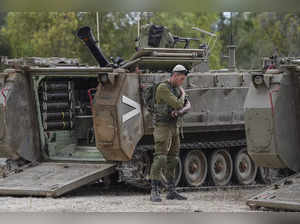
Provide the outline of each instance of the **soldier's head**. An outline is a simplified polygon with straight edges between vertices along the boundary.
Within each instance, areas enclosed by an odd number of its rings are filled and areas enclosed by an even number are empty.
[[[173,68],[171,76],[170,81],[172,84],[172,85],[177,86],[182,86],[185,80],[187,75],[188,75],[188,71],[183,65],[179,65],[179,64],[177,65]]]

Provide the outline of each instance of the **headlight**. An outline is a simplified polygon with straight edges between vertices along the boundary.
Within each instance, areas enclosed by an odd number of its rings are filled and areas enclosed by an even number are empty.
[[[259,86],[257,85],[262,85],[264,83],[264,79],[263,75],[257,75],[253,76],[253,81],[254,85]]]

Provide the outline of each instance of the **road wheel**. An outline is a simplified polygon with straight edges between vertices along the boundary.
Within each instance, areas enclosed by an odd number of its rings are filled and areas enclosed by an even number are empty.
[[[226,150],[221,149],[223,150],[217,150],[213,152],[210,158],[209,167],[212,183],[217,186],[222,186],[227,185],[230,181],[232,176],[233,168],[233,164],[232,159],[230,153]]]
[[[262,167],[258,167],[257,178],[258,182],[264,184],[269,184],[271,183],[270,172],[270,168]]]
[[[256,165],[247,152],[247,150],[246,149],[242,149],[236,154],[234,162],[234,171],[235,177],[238,183],[242,185],[248,185],[254,182],[257,172],[257,167]]]
[[[151,165],[151,159],[149,154],[147,151],[143,151],[143,152],[137,154],[134,159],[135,163],[135,167],[137,167],[136,175],[138,179],[144,180],[148,179],[149,173],[150,173]]]
[[[200,150],[192,150],[194,151],[189,151],[186,155],[183,164],[183,173],[184,181],[187,185],[195,187],[197,187],[201,185],[205,182],[207,175],[208,166],[207,159],[204,153]]]
[[[175,159],[177,160],[177,164],[175,172],[175,185],[176,187],[179,183],[181,179],[182,175],[182,163],[180,158],[178,157]],[[161,173],[161,181],[163,186],[167,187],[168,182],[166,176],[166,169],[163,169]]]
[[[151,186],[149,182],[149,178],[151,166],[151,157],[148,151],[139,151],[134,154],[134,155],[130,165],[131,166],[135,167],[134,171],[130,173],[130,177],[128,179],[128,174],[126,174],[126,165],[124,170],[122,170],[122,176],[125,176],[125,182],[139,188],[146,189],[150,189]]]

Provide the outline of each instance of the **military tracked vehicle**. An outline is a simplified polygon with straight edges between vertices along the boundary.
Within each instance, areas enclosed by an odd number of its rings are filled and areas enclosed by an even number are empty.
[[[147,86],[168,78],[173,67],[180,63],[191,70],[184,87],[190,98],[192,106],[191,112],[184,117],[183,128],[184,138],[182,139],[181,152],[178,162],[176,184],[195,187],[206,185],[224,186],[230,184],[246,185],[253,184],[258,177],[263,183],[267,181],[266,169],[259,169],[247,153],[243,106],[252,76],[247,72],[240,72],[233,70],[208,71],[208,56],[216,35],[203,31],[211,37],[209,43],[201,43],[199,39],[172,36],[165,26],[148,25],[140,35],[135,55],[127,61],[116,59],[109,62],[98,47],[90,29],[86,27],[79,30],[78,36],[88,47],[97,60],[100,66],[82,66],[77,60],[54,58],[49,59],[35,58],[6,60],[11,67],[0,74],[0,151],[13,161],[22,161],[23,167],[16,170],[22,171],[0,180],[0,195],[27,195],[58,196],[85,184],[96,181],[103,177],[114,174],[118,175],[119,180],[141,187],[147,187],[149,182],[149,173],[152,160],[153,144],[151,114],[144,108],[143,93]],[[199,42],[198,48],[189,48],[190,41]],[[178,48],[176,44],[185,42],[184,48]],[[165,182],[164,171],[161,178]]]
[[[253,208],[263,207],[282,210],[287,210],[300,211],[300,177],[299,173],[300,169],[300,152],[299,119],[300,103],[299,98],[300,90],[299,86],[300,64],[300,58],[286,58],[272,57],[264,61],[264,70],[252,74],[252,81],[245,102],[245,118],[248,152],[258,165],[271,168],[285,168],[296,172],[296,174],[276,183],[266,190],[248,200],[247,204]]]

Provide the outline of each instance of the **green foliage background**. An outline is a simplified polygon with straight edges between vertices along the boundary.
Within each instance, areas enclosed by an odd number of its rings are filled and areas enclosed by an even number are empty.
[[[142,19],[142,23],[153,23],[167,26],[172,33],[179,36],[196,37],[207,41],[207,37],[203,36],[198,32],[192,30],[193,26],[217,33],[218,41],[210,56],[210,65],[213,70],[226,66],[227,60],[222,56],[227,55],[227,45],[231,43],[231,33],[233,37],[233,43],[237,45],[237,61],[239,68],[259,68],[261,56],[269,56],[275,53],[285,56],[294,56],[299,55],[300,13],[232,13],[232,26],[227,13],[161,12],[154,12],[152,17]],[[12,57],[38,56],[43,57],[79,57],[83,63],[96,64],[96,62],[84,45],[75,35],[79,27],[89,25],[96,34],[96,13],[92,12],[25,12],[9,12],[0,14],[0,55]],[[107,57],[114,56],[120,56],[126,59],[135,51],[135,40],[137,36],[137,12],[100,12],[100,25],[101,29],[100,44]]]

